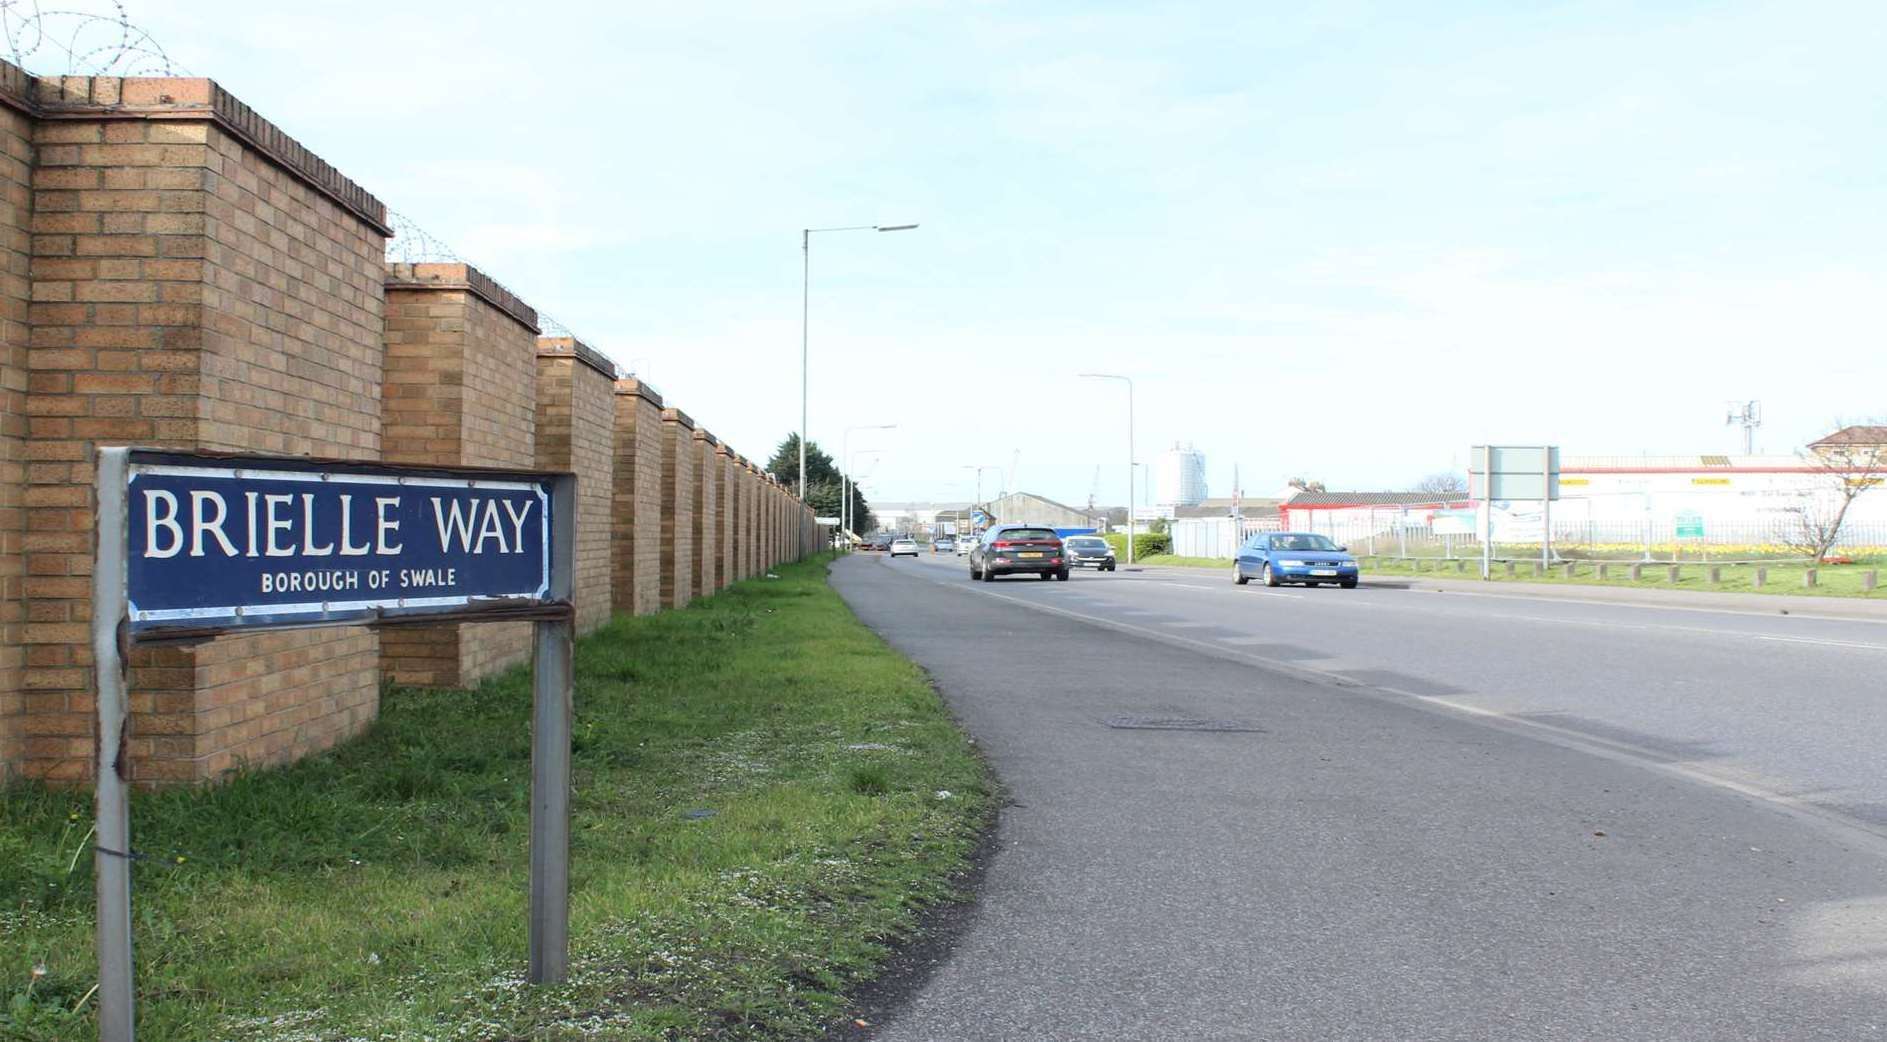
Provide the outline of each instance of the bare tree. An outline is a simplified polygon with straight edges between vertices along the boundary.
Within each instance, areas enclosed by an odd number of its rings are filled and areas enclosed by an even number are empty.
[[[1415,483],[1409,491],[1447,495],[1464,495],[1468,490],[1468,485],[1464,477],[1454,472],[1435,472],[1424,477]]]
[[[1790,511],[1777,534],[1780,542],[1818,562],[1826,557],[1841,536],[1842,528],[1855,502],[1887,480],[1887,426],[1876,424],[1842,425],[1834,433],[1812,444],[1798,455],[1813,471],[1799,505]]]

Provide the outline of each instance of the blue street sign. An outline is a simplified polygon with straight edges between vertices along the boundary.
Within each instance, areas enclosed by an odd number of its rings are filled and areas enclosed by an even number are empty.
[[[416,615],[459,614],[496,607],[527,607],[547,603],[552,586],[552,476],[268,460],[238,460],[140,451],[130,456],[125,491],[127,613],[133,632],[334,624]]]

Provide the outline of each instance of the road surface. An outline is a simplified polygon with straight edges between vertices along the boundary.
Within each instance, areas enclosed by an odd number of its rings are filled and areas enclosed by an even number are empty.
[[[878,1020],[876,1039],[1853,1039],[1887,1037],[1887,796],[1880,776],[1884,712],[1870,690],[1887,655],[1887,625],[1376,589],[1269,590],[1169,572],[1078,573],[1072,582],[969,583],[962,560],[840,560],[833,581],[863,619],[930,671],[1011,792],[979,908],[943,965]]]

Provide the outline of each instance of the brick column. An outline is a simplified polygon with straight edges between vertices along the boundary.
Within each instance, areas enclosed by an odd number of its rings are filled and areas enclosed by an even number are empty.
[[[0,403],[0,528],[0,785],[15,775],[24,749],[22,729],[26,698],[20,687],[26,619],[24,587],[25,513],[29,360],[29,304],[31,297],[32,145],[33,129],[24,74],[6,65],[0,72],[11,79],[10,90],[0,89],[0,277]]]
[[[738,543],[737,521],[738,513],[738,479],[736,475],[736,455],[724,444],[717,447],[714,466],[718,506],[717,537],[715,549],[717,588],[723,588],[738,579],[735,554]]]
[[[91,774],[94,714],[89,635],[96,446],[121,445],[371,459],[380,453],[385,206],[207,79],[78,77],[29,81],[9,67],[0,71],[0,89],[33,117],[32,240],[25,539],[22,548],[27,605],[21,767],[26,776],[78,783]],[[187,649],[138,649],[130,660],[130,775],[140,783],[209,780],[240,764],[282,763],[360,731],[378,712],[378,635],[362,627],[231,636]],[[22,199],[10,194],[16,225]],[[9,141],[10,160],[27,158]]]
[[[683,607],[692,600],[691,569],[692,564],[694,425],[692,419],[676,407],[662,410],[661,589],[661,603],[664,608]]]
[[[537,402],[536,469],[547,471],[569,471],[577,475],[577,504],[574,588],[578,634],[589,633],[607,623],[612,613],[612,556],[611,539],[614,480],[615,366],[603,355],[572,337],[540,337],[537,342]]]
[[[691,544],[691,587],[696,596],[705,596],[717,590],[716,553],[718,542],[719,501],[717,494],[718,442],[710,432],[696,428],[692,444],[693,492]]]
[[[655,390],[639,380],[628,378],[616,382],[612,524],[612,610],[641,615],[653,613],[661,608],[662,398]]]
[[[387,268],[383,460],[396,463],[503,467],[528,470],[535,466],[537,320],[535,311],[478,270],[462,263],[389,264]],[[382,673],[390,682],[435,687],[461,687],[529,659],[532,626],[524,622],[400,626],[382,631]]]

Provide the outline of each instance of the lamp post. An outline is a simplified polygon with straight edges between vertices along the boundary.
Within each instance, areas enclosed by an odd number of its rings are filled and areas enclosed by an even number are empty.
[[[986,470],[995,469],[1000,471],[1001,467],[992,465],[962,465],[962,469],[970,469],[976,472],[976,491],[973,506],[978,507],[982,505],[981,491],[982,487],[982,473]]]
[[[915,223],[896,225],[850,226],[802,229],[802,417],[799,450],[798,498],[804,503],[806,495],[807,481],[808,395],[808,348],[810,261],[810,237],[813,233],[870,230],[884,232],[911,230],[919,226]]]
[[[876,450],[861,449],[856,453],[845,453],[844,464],[849,474],[852,469],[854,461],[859,458],[866,458],[872,460],[874,469],[876,464],[882,457],[882,453]],[[846,527],[849,532],[857,520],[855,513],[849,509],[851,498],[848,494],[845,505],[848,509],[843,512]],[[855,479],[850,482],[850,488],[855,491],[862,487]]]
[[[849,490],[849,475],[851,464],[849,445],[849,435],[856,430],[887,430],[896,429],[897,424],[881,424],[879,425],[854,425],[846,428],[842,440],[841,474],[842,484],[842,526],[847,533],[851,532],[852,510],[851,512],[852,496]],[[802,434],[802,449],[804,444],[804,438]],[[802,485],[804,479],[802,471]]]
[[[1080,373],[1081,378],[1120,380],[1127,385],[1128,396],[1128,474],[1129,480],[1127,510],[1127,555],[1129,564],[1133,564],[1135,559],[1134,537],[1135,533],[1134,505],[1135,501],[1134,422],[1133,382],[1128,376],[1106,373]]]

